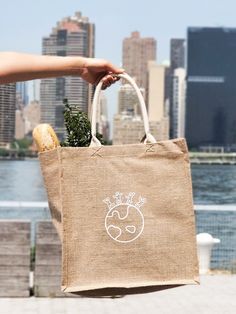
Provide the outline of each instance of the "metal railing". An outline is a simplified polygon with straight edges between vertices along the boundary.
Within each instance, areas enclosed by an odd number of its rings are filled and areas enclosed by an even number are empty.
[[[211,269],[216,270],[224,270],[229,272],[236,273],[236,205],[195,205],[196,223],[197,233],[205,232],[211,234],[215,238],[220,238],[220,243],[215,245],[213,248],[211,262]]]

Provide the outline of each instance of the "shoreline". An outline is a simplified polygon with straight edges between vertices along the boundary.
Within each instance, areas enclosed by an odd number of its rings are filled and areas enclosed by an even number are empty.
[[[38,159],[38,156],[33,156],[27,157],[29,156],[25,157],[4,157],[0,156],[0,161],[25,161],[34,159]]]

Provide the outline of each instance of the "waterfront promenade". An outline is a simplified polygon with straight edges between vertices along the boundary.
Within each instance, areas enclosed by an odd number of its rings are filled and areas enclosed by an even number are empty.
[[[222,165],[226,164],[231,165],[235,165],[236,163],[236,153],[226,153],[222,152],[218,153],[200,152],[190,152],[189,154],[191,163],[193,164],[197,164],[216,165]]]
[[[91,314],[234,314],[236,307],[236,275],[213,275],[211,276],[203,276],[201,279],[201,285],[197,286],[185,286],[148,294],[138,295],[132,295],[114,299],[100,298],[37,298],[33,297],[27,298],[0,298],[0,313],[3,314]]]
[[[192,164],[221,165],[227,164],[230,165],[235,165],[236,163],[236,153],[213,152],[212,153],[206,152],[189,152],[190,160]],[[0,155],[0,161],[2,160],[9,161],[36,160],[38,156],[35,152],[24,151],[24,150],[20,153],[15,150],[8,150],[6,154],[7,155]]]

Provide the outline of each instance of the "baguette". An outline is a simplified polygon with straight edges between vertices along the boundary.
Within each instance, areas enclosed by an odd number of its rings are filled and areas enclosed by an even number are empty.
[[[34,128],[33,133],[33,137],[37,147],[38,151],[41,152],[47,151],[53,149],[54,149],[60,145],[59,141],[52,127],[48,124],[39,124],[38,126]]]

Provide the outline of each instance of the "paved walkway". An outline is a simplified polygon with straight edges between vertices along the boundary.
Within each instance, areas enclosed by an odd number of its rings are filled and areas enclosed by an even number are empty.
[[[186,286],[158,292],[141,295],[132,295],[117,299],[81,298],[36,298],[34,297],[21,299],[13,298],[0,298],[0,314],[92,314],[182,314],[236,314],[236,275],[216,275],[201,277],[201,286]]]

